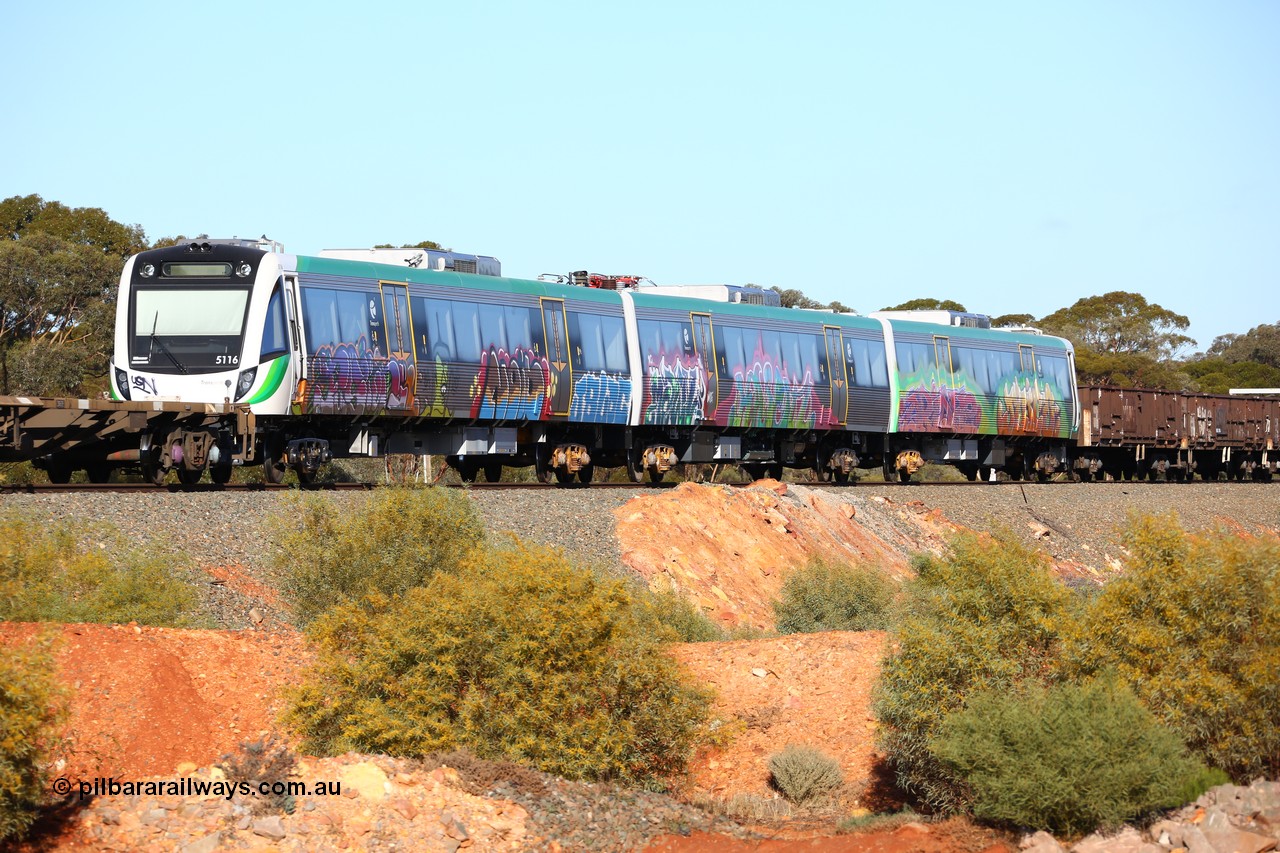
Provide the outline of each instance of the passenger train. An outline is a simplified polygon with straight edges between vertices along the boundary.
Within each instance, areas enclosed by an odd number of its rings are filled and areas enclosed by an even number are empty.
[[[994,330],[982,315],[947,312],[884,312],[870,316],[778,307],[773,292],[728,286],[658,287],[638,278],[575,274],[542,281],[506,278],[495,258],[421,249],[340,250],[295,256],[266,241],[204,240],[140,253],[126,261],[120,287],[110,389],[115,400],[233,404],[243,414],[194,428],[150,429],[137,439],[137,464],[157,483],[173,470],[183,482],[228,480],[234,465],[265,465],[265,480],[278,483],[289,468],[305,483],[331,458],[401,453],[445,455],[465,480],[498,479],[504,466],[534,466],[540,480],[590,482],[596,466],[625,466],[634,480],[657,480],[679,463],[735,463],[752,476],[779,475],[783,466],[812,469],[823,479],[845,482],[856,468],[882,467],[890,478],[909,480],[924,462],[951,462],[971,478],[1043,476],[1073,463],[1080,418],[1071,343],[1030,329]]]

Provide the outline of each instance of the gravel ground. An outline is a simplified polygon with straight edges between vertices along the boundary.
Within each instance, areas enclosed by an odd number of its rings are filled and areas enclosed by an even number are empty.
[[[1187,531],[1198,532],[1218,525],[1253,534],[1280,532],[1280,484],[1198,483],[1183,484],[1162,483],[1004,484],[948,487],[923,485],[895,486],[857,486],[848,493],[859,495],[884,495],[897,502],[916,501],[941,510],[948,519],[975,530],[1009,529],[1026,541],[1046,550],[1055,561],[1069,561],[1101,576],[1114,568],[1123,553],[1122,532],[1130,513],[1173,515]]]
[[[1280,484],[1224,483],[1164,484],[1136,483],[965,486],[863,485],[833,491],[837,499],[856,506],[881,495],[900,504],[915,502],[937,509],[954,522],[982,531],[1002,526],[1048,551],[1055,560],[1079,564],[1090,574],[1102,575],[1121,554],[1120,529],[1130,512],[1175,513],[1186,528],[1197,531],[1213,524],[1229,524],[1251,533],[1280,530]],[[271,520],[288,519],[297,493],[207,492],[202,493],[79,493],[48,495],[7,494],[0,496],[0,509],[24,511],[51,523],[85,529],[101,542],[112,527],[132,543],[165,549],[206,588],[207,618],[215,627],[248,628],[250,608],[256,606],[271,621],[286,622],[288,616],[240,593],[235,583],[212,583],[202,568],[240,565],[248,576],[271,584]],[[528,542],[560,547],[577,562],[618,569],[620,549],[614,526],[614,510],[643,491],[546,488],[537,490],[469,490],[471,497],[496,542],[509,532]],[[371,497],[366,493],[324,493],[324,497],[356,512]]]

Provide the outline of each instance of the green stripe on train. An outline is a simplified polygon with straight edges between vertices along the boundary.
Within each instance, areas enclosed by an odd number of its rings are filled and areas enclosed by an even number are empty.
[[[288,356],[280,356],[272,361],[270,368],[262,382],[258,392],[245,402],[250,405],[266,401],[278,390],[283,378],[288,362]]]

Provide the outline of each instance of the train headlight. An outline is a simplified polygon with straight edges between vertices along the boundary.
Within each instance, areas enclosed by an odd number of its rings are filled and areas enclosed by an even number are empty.
[[[132,399],[131,398],[127,372],[119,368],[115,368],[114,373],[118,391],[122,399],[127,401]]]
[[[246,395],[252,387],[255,381],[257,367],[246,370],[240,372],[236,388],[235,400],[238,401]]]
[[[145,263],[141,266],[140,273],[143,278],[151,278],[155,276],[156,269],[154,264]]]
[[[249,276],[252,270],[251,265],[247,262],[241,262],[236,268],[236,273],[238,277],[244,278]]]

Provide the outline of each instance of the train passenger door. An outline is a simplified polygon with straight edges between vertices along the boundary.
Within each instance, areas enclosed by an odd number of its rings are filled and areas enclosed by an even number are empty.
[[[694,342],[706,379],[708,391],[704,405],[703,419],[713,419],[718,403],[718,374],[710,315],[705,313],[691,313],[691,319],[694,335]]]
[[[407,285],[382,282],[383,317],[386,334],[389,381],[387,399],[387,408],[401,410],[413,409],[414,405],[416,374],[415,358],[407,289]]]
[[[572,388],[572,369],[564,304],[562,299],[540,297],[546,356],[551,370],[551,414],[559,416],[569,416]]]
[[[935,361],[942,379],[947,387],[951,387],[953,379],[952,364],[949,337],[945,336],[934,336]]]
[[[830,382],[832,413],[838,424],[842,426],[847,424],[849,392],[849,379],[846,368],[846,361],[852,362],[852,356],[846,359],[841,331],[839,327],[824,326],[824,332],[828,372]]]
[[[943,429],[952,429],[954,424],[955,406],[954,384],[951,354],[948,336],[933,336],[935,362],[940,380],[939,399],[939,411],[938,426]]]
[[[298,322],[299,311],[297,279],[296,275],[285,275],[284,280],[284,299],[291,351],[292,360],[296,366],[296,380],[305,380],[307,376],[306,349],[301,334],[301,328]]]

